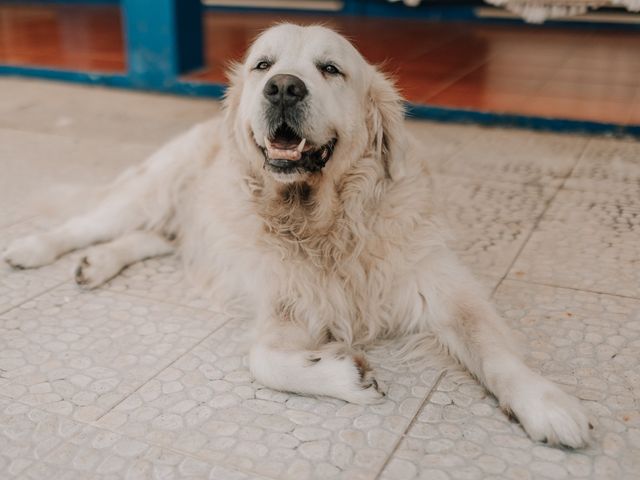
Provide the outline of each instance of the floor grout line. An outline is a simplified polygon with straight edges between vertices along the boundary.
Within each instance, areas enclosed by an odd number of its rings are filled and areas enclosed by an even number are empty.
[[[622,294],[617,294],[608,292],[604,292],[595,290],[573,287],[551,283],[541,282],[540,281],[521,279],[508,277],[504,280],[510,281],[532,285],[543,286],[552,288],[556,288],[592,294],[603,295],[607,296],[640,301],[640,296],[636,297]]]
[[[15,305],[14,305],[3,311],[0,311],[0,316],[8,313],[18,308],[26,303],[42,296],[59,287],[68,282],[67,280],[61,280],[46,276],[48,279],[60,282],[38,293],[27,298]]]
[[[487,63],[487,61],[483,60],[465,69],[461,69],[456,75],[452,75],[447,81],[443,81],[442,85],[430,91],[429,95],[423,99],[419,103],[429,104],[429,100],[433,99],[433,98],[441,93],[448,88],[452,86],[460,80],[472,73]]]
[[[233,317],[229,317],[226,321],[222,323],[189,348],[183,353],[170,362],[159,368],[157,372],[147,379],[141,382],[139,386],[131,392],[127,394],[119,401],[113,405],[95,420],[90,423],[96,427],[95,422],[97,422],[103,418],[108,414],[141,389],[145,385],[156,378],[163,372],[184,357],[192,352],[192,351],[203,343],[218,331],[234,319]]]
[[[54,414],[82,424],[103,428],[105,428],[96,424],[96,423],[132,395],[141,389],[146,384],[183,357],[191,352],[227,324],[235,318],[230,316],[229,318],[199,340],[182,354],[177,357],[173,360],[159,368],[157,372],[147,379],[142,380],[141,384],[132,391],[124,396],[121,400],[116,403],[96,419],[91,421],[85,421],[70,417],[66,417],[58,414]],[[53,413],[39,407],[28,404],[3,393],[0,394],[5,398],[22,404],[34,408],[44,411],[48,413]],[[15,380],[10,380],[9,385],[13,384]]]
[[[393,448],[381,466],[378,472],[372,480],[378,480],[387,466],[393,458],[403,440],[405,439],[407,434],[416,422],[420,413],[431,398],[433,394],[448,371],[444,368],[440,373],[414,415],[404,430],[395,443]]]
[[[491,292],[490,297],[493,298],[499,288],[503,283],[513,268],[513,267],[528,244],[530,239],[537,230],[542,220],[559,194],[563,189],[566,182],[572,175],[576,167],[582,159],[592,139],[590,136],[585,142],[580,152],[576,157],[576,159],[568,173],[564,177],[562,181],[553,194],[545,203],[545,205],[541,212],[536,218],[528,234],[518,249],[512,260],[497,284]]]
[[[154,297],[150,297],[139,294],[116,290],[109,286],[102,286],[91,291],[102,291],[134,298],[152,302],[156,302],[167,305],[188,309],[202,313],[218,314],[231,317],[234,316],[230,313],[222,310],[214,309],[202,308],[170,301],[158,299]]]

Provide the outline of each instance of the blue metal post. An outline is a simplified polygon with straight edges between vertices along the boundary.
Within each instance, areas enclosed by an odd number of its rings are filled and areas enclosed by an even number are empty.
[[[343,3],[342,13],[349,14],[360,15],[365,12],[365,8],[366,0],[344,0]]]
[[[144,88],[160,89],[169,87],[176,83],[180,74],[203,65],[203,27],[201,0],[122,0],[121,5],[124,18],[128,60],[128,75],[133,86]]]

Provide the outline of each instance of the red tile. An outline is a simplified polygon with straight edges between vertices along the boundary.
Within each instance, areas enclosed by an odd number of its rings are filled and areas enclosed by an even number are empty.
[[[582,66],[578,68],[566,65],[553,71],[552,78],[555,81],[578,83],[583,82],[595,84],[626,85],[632,86],[638,85],[640,73],[628,68],[625,66],[609,69],[592,69]]]
[[[512,76],[504,74],[498,74],[485,65],[477,69],[458,79],[453,85],[456,86],[470,88],[485,92],[514,93],[523,93],[530,94],[535,93],[538,87],[545,82],[545,77],[541,76],[531,75],[527,77],[522,76]]]
[[[636,104],[631,110],[630,114],[626,123],[636,126],[640,126],[640,104]]]
[[[581,99],[554,97],[549,97],[541,95],[537,95],[530,98],[523,104],[519,106],[518,110],[524,114],[544,117],[596,121],[623,124],[627,124],[630,116],[632,107],[629,102]]]
[[[520,105],[527,101],[528,96],[523,94],[491,91],[469,88],[458,85],[454,85],[445,89],[436,95],[428,99],[426,103],[430,104],[485,111],[490,111],[504,113],[518,113]]]
[[[635,99],[638,87],[635,85],[618,85],[606,83],[588,83],[583,81],[573,82],[567,82],[552,80],[542,85],[538,92],[541,96],[566,99],[580,99],[590,102],[594,102],[602,100],[607,101],[620,101],[629,102]]]
[[[54,67],[77,70],[119,72],[126,70],[125,57],[119,8],[107,6],[75,7],[55,6],[26,6],[4,5],[0,7],[0,63]]]
[[[640,86],[635,101],[631,105],[629,116],[627,120],[627,123],[640,126]]]
[[[640,75],[640,42],[637,43],[635,51],[628,51],[624,53],[617,51],[615,45],[611,45],[608,49],[597,54],[590,51],[583,52],[580,54],[575,53],[569,57],[562,67],[568,68],[588,70],[611,71],[617,71],[617,70],[634,72]]]

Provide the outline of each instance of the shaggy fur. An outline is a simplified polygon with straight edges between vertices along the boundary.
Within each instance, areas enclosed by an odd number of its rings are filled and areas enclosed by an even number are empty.
[[[179,249],[198,284],[237,299],[240,294],[255,316],[256,336],[250,351],[250,368],[256,379],[269,387],[306,394],[330,395],[360,404],[382,401],[384,394],[364,356],[359,352],[381,339],[430,333],[497,397],[503,410],[514,413],[532,438],[577,447],[587,444],[589,425],[581,403],[527,367],[520,358],[509,331],[474,280],[446,246],[444,231],[435,219],[428,170],[423,158],[429,155],[414,148],[403,127],[403,101],[390,81],[364,60],[348,41],[329,29],[283,24],[268,30],[255,41],[243,64],[233,67],[223,117],[201,124],[169,143],[140,166],[125,173],[109,187],[97,207],[51,231],[17,240],[3,255],[13,267],[26,268],[47,264],[68,251],[94,244],[76,270],[77,283],[93,289],[133,262]],[[300,136],[316,149],[336,141],[332,156],[321,170],[283,173],[268,166],[266,138],[276,131],[272,119],[279,116],[262,95],[267,81],[277,74],[293,75],[304,81],[309,95],[281,114],[296,121]]]

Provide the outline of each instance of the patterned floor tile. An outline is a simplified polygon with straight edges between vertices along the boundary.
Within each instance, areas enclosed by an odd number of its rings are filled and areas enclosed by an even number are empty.
[[[122,435],[97,428],[14,401],[0,399],[0,477],[4,479],[61,480],[85,480],[89,478],[99,480],[141,479],[258,480],[263,477],[238,472],[218,466],[165,449],[127,438]]]
[[[201,460],[163,448],[132,439],[116,433],[90,426],[86,426],[67,442],[59,445],[41,460],[36,463],[24,473],[24,477],[33,480],[85,480],[89,478],[99,480],[141,479],[184,480],[259,480],[263,478],[257,475],[244,473],[211,464]]]
[[[0,259],[0,315],[31,298],[44,292],[58,285],[64,280],[70,278],[71,264],[60,264],[35,270],[17,270],[13,269]],[[0,255],[13,239],[41,230],[43,221],[33,220],[28,220],[0,230]]]
[[[574,451],[549,447],[531,442],[518,424],[510,422],[500,411],[495,400],[468,375],[457,373],[444,378],[425,406],[382,475],[382,479],[476,479],[497,478],[520,479],[564,479],[633,480],[640,469],[640,388],[640,301],[610,296],[508,281],[497,290],[496,302],[529,350],[528,363],[582,399],[595,425],[593,442],[588,448]]]
[[[590,192],[566,190],[560,192],[544,216],[511,270],[508,277],[546,284],[640,298],[640,201],[637,194]]]
[[[180,257],[175,255],[165,256],[165,257],[150,259],[131,266],[103,287],[112,291],[168,302],[213,311],[223,311],[230,314],[235,312],[226,312],[227,306],[215,302],[198,293],[198,291],[187,277]]]
[[[438,375],[437,370],[415,368],[377,369],[377,377],[388,386],[388,398],[383,404],[364,407],[329,398],[313,398],[273,391],[254,382],[246,365],[246,322],[234,319],[99,420],[98,425],[151,443],[168,446],[215,463],[276,478],[343,478],[347,479],[370,478],[376,473],[413,416]]]
[[[479,182],[461,177],[436,175],[434,179],[439,210],[443,212],[454,235],[451,245],[461,258],[474,272],[498,277],[505,275],[545,206],[554,193],[554,188],[490,181]]]
[[[11,382],[2,387],[2,394],[28,404],[84,421],[95,420],[149,379],[191,348],[226,321],[226,316],[100,291],[90,293],[81,291],[75,286],[63,285],[0,316],[0,365],[2,376]]]
[[[623,140],[595,138],[590,140],[585,152],[565,184],[566,188],[576,189],[588,191],[623,192],[632,195],[640,196],[640,142]]]
[[[486,129],[483,133],[469,142],[438,168],[439,173],[467,176],[476,179],[496,180],[535,185],[558,186],[569,173],[577,161],[587,141],[586,137],[501,129]]]
[[[442,167],[453,155],[486,131],[486,129],[476,126],[459,125],[410,120],[406,122],[407,129],[412,135],[418,146],[420,154],[427,162],[430,169],[433,172],[439,171]]]
[[[81,430],[82,425],[74,421],[15,402],[0,397],[0,478],[6,479],[17,478],[25,478],[25,471],[30,467],[38,463],[49,453]]]
[[[55,279],[41,275],[35,275],[30,272],[14,271],[3,265],[0,265],[0,315],[14,307],[58,285],[60,282]]]

